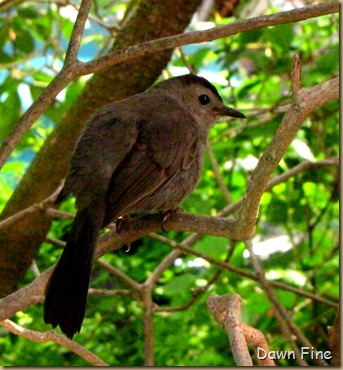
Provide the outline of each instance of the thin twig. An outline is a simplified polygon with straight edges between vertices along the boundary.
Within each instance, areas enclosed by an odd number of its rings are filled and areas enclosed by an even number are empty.
[[[45,239],[45,241],[55,246],[59,247],[64,248],[66,244],[67,243],[63,241],[59,239],[58,239],[48,236]]]
[[[189,73],[196,74],[197,74],[197,72],[194,67],[188,61],[186,56],[183,51],[181,47],[177,47],[177,50],[180,55],[182,62],[187,68],[189,72]]]
[[[209,278],[205,286],[199,288],[195,288],[191,291],[192,295],[191,299],[186,303],[180,306],[168,307],[155,307],[154,312],[169,312],[182,311],[187,309],[195,303],[211,286],[213,284],[216,282],[224,270],[225,269],[221,268],[214,273],[212,277]],[[224,262],[228,263],[235,249],[236,241],[232,240],[231,244]]]
[[[89,295],[102,296],[112,296],[121,295],[130,296],[136,299],[137,299],[136,295],[135,297],[132,291],[125,289],[105,289],[93,288],[89,288],[88,293]]]
[[[299,54],[295,54],[294,58],[293,56],[291,75],[291,82],[292,82],[291,86],[292,96],[296,96],[301,89],[302,88],[301,75],[301,63]]]
[[[85,26],[88,16],[93,0],[82,0],[81,4],[79,8],[78,13],[72,32],[71,36],[66,53],[65,62],[65,66],[71,65],[77,61],[77,57],[79,50]]]
[[[275,309],[274,312],[275,317],[280,327],[282,333],[285,338],[290,345],[294,352],[296,357],[298,360],[300,366],[308,366],[307,362],[303,359],[300,353],[300,351],[297,345],[294,337],[286,321],[282,315],[281,314],[279,310]],[[249,248],[251,245],[250,241],[245,245]],[[260,276],[256,277],[256,281],[259,281]]]
[[[56,198],[63,186],[63,182],[62,182],[55,191],[42,201],[38,203],[36,203],[29,207],[12,215],[5,219],[1,221],[0,222],[0,229],[5,228],[25,217],[30,214],[34,213],[40,210],[44,210],[52,204]]]
[[[291,178],[294,177],[300,173],[306,171],[324,166],[339,165],[339,157],[333,157],[327,159],[321,160],[314,162],[310,161],[306,161],[301,163],[289,170],[280,175],[276,176],[267,183],[266,191],[271,189],[275,186],[286,181]],[[218,213],[217,217],[224,217],[234,213],[236,211],[242,206],[243,198],[225,207]]]
[[[168,267],[178,258],[182,255],[181,251],[177,249],[175,249],[166,256],[159,264],[153,272],[147,279],[145,283],[149,285],[153,285],[159,278]]]
[[[239,275],[250,279],[256,281],[257,277],[256,275],[231,265],[226,262],[218,260],[204,253],[196,251],[196,250],[187,246],[188,243],[184,243],[187,239],[183,243],[178,243],[165,237],[159,234],[157,239],[173,248],[179,249],[179,253],[178,256],[180,256],[183,252],[194,255],[208,261],[209,262]],[[319,296],[301,289],[293,287],[287,284],[275,281],[268,282],[275,288],[286,290],[295,293],[295,294],[309,298],[320,303],[336,309],[339,307],[339,304],[334,302],[329,301]]]
[[[75,214],[74,214],[70,212],[62,211],[58,209],[49,207],[49,208],[46,209],[47,216],[48,215],[55,218],[69,219],[72,220],[75,218]]]
[[[101,267],[108,271],[111,274],[120,278],[125,284],[133,289],[139,293],[140,293],[142,289],[140,284],[138,283],[120,270],[112,266],[105,262],[98,260],[95,262]]]
[[[18,325],[13,322],[9,320],[5,320],[0,322],[0,324],[13,333],[17,335],[25,338],[35,342],[41,343],[54,342],[66,348],[75,353],[89,363],[96,366],[110,366],[100,358],[82,346],[64,336],[52,331],[45,332],[41,332],[30,330]]]
[[[221,174],[217,160],[213,152],[211,145],[208,143],[206,148],[206,152],[209,158],[212,168],[213,171],[217,180],[219,187],[224,198],[226,203],[229,204],[231,201],[231,197],[228,189],[226,185],[225,184],[222,174]]]

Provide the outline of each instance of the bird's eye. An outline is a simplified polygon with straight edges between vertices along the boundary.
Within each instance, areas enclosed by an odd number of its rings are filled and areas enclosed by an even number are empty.
[[[210,99],[208,95],[204,94],[203,94],[201,95],[200,95],[198,99],[199,99],[199,102],[203,105],[207,105],[210,101]]]

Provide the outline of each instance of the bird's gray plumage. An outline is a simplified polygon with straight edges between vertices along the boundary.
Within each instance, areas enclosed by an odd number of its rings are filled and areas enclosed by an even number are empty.
[[[45,321],[61,328],[70,339],[80,329],[84,315],[95,242],[99,230],[118,217],[140,212],[170,211],[176,208],[194,189],[200,177],[207,138],[210,129],[218,116],[223,115],[238,117],[245,117],[240,112],[224,106],[222,99],[213,85],[203,78],[190,74],[163,81],[144,92],[124,100],[112,103],[98,110],[90,120],[76,145],[66,183],[56,201],[61,202],[69,193],[75,194],[78,211],[73,225],[70,238],[47,286],[45,306]]]

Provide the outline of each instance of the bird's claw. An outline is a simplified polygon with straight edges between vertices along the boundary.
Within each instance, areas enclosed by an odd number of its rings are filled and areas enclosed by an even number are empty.
[[[161,224],[161,230],[166,233],[167,231],[164,226],[164,225],[168,219],[172,216],[173,213],[183,211],[182,208],[178,207],[175,209],[166,211],[163,216],[163,218]]]
[[[130,216],[126,215],[124,215],[116,220],[116,230],[118,234],[121,234],[125,228],[125,223],[129,221],[131,219]],[[122,246],[126,246],[127,248],[125,252],[129,252],[131,247],[131,243],[127,244]]]

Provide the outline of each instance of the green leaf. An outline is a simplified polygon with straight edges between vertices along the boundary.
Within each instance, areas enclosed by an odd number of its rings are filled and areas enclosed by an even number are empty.
[[[289,50],[291,46],[295,34],[294,31],[294,25],[291,23],[288,24],[280,25],[268,28],[264,34],[264,38],[271,43],[273,48],[275,48],[279,50]]]
[[[28,54],[33,52],[35,45],[34,40],[30,32],[26,30],[22,29],[16,32],[16,34],[14,44],[15,48],[19,51],[25,54]]]
[[[10,93],[9,93],[5,100],[0,104],[0,115],[1,119],[0,128],[0,141],[4,140],[12,129],[13,126],[20,117],[21,109],[21,105],[18,93],[15,91]]]
[[[39,17],[40,15],[40,13],[37,7],[36,7],[32,5],[26,4],[21,6],[20,6],[17,11],[18,16],[20,16],[24,18],[35,19]]]
[[[261,29],[255,29],[257,30],[253,30],[244,32],[239,35],[239,39],[241,46],[241,47],[245,47],[247,43],[254,43],[258,41],[263,33],[265,32]]]

